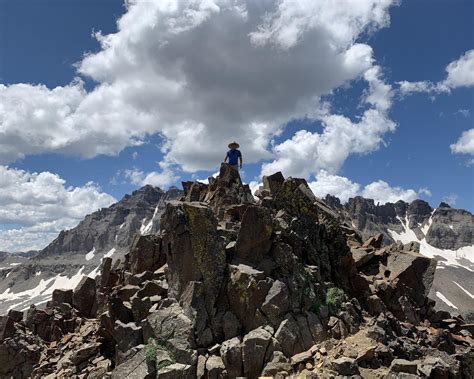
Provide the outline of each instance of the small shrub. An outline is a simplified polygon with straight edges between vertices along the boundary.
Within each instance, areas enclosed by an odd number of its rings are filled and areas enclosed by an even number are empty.
[[[326,295],[326,305],[328,306],[329,310],[332,314],[337,314],[341,308],[342,304],[346,299],[346,296],[343,290],[339,288],[334,287],[328,289]]]
[[[150,337],[146,346],[145,345],[146,362],[151,365],[156,363],[158,348],[158,344],[156,340]]]

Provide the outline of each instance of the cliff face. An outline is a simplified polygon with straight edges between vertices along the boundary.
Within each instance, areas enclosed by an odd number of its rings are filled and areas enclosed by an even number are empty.
[[[418,254],[416,244],[384,244],[382,234],[365,240],[352,225],[326,203],[316,199],[303,179],[285,178],[279,173],[265,178],[256,201],[231,167],[223,164],[218,178],[205,185],[201,183],[184,183],[185,192],[182,201],[168,201],[162,215],[160,232],[152,235],[136,235],[128,253],[115,262],[109,257],[104,257],[96,278],[83,277],[74,291],[56,290],[44,311],[30,306],[25,319],[15,311],[2,318],[0,325],[0,376],[27,377],[53,377],[72,376],[92,378],[222,378],[301,375],[323,377],[360,375],[364,377],[397,377],[410,374],[419,377],[468,377],[473,374],[472,326],[463,319],[434,309],[434,302],[427,297],[435,274],[436,260]],[[374,204],[365,204],[359,199],[352,209],[373,209],[388,220],[396,219],[389,206],[379,212]],[[24,356],[24,364],[17,365],[14,357]]]
[[[365,238],[378,233],[384,234],[386,244],[395,242],[393,236],[389,231],[394,231],[399,233],[404,231],[404,224],[416,234],[418,240],[426,239],[427,243],[439,249],[457,250],[464,247],[474,245],[474,215],[462,209],[454,209],[442,202],[438,208],[434,209],[424,200],[416,200],[409,204],[405,202],[389,203],[383,205],[375,204],[373,200],[360,197],[351,198],[346,204],[342,205],[338,199],[328,195],[325,200],[329,205],[341,213],[345,219],[354,223],[354,225]]]

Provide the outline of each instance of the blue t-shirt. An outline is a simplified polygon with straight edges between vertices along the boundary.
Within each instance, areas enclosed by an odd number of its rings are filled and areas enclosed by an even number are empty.
[[[227,153],[227,155],[229,162],[230,165],[238,165],[238,158],[241,157],[241,153],[240,151],[236,149],[237,150],[229,150]]]

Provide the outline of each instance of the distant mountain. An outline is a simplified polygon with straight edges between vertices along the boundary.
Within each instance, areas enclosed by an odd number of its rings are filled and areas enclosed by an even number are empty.
[[[83,275],[95,276],[102,258],[108,256],[119,258],[129,249],[135,234],[153,234],[159,230],[159,221],[167,200],[179,199],[182,195],[182,191],[174,187],[165,192],[156,187],[147,185],[129,195],[125,195],[123,199],[109,207],[101,209],[89,215],[73,229],[60,232],[58,237],[45,248],[36,254],[23,253],[19,254],[0,253],[0,314],[5,313],[8,309],[13,308],[22,310],[28,308],[31,303],[40,304],[49,300],[54,288],[74,288]]]
[[[399,241],[405,244],[413,241],[419,243],[420,253],[426,256],[434,258],[438,261],[435,279],[431,290],[430,297],[436,300],[438,309],[448,310],[452,313],[471,314],[474,318],[474,216],[466,210],[451,208],[447,203],[441,203],[438,208],[433,208],[426,202],[422,200],[416,200],[411,203],[400,201],[383,205],[375,204],[373,200],[360,197],[351,198],[346,204],[342,204],[336,197],[328,195],[324,201],[335,210],[366,239],[378,233],[383,234],[386,245]]]

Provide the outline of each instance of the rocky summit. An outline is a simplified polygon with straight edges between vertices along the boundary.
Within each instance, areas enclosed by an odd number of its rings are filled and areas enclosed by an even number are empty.
[[[223,164],[217,178],[210,178],[209,184],[185,182],[183,199],[167,201],[162,213],[159,231],[144,235],[139,233],[124,256],[102,256],[96,277],[82,276],[74,290],[56,288],[44,308],[31,305],[25,314],[13,309],[0,319],[0,378],[249,378],[267,377],[284,378],[474,378],[474,325],[463,318],[435,308],[435,301],[429,298],[437,266],[435,259],[421,255],[417,244],[388,241],[383,234],[361,235],[352,221],[348,222],[330,201],[324,202],[314,197],[304,179],[285,178],[279,173],[265,177],[255,199],[234,168]]]

